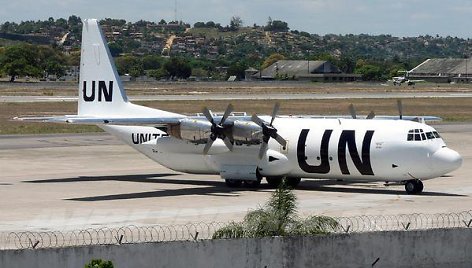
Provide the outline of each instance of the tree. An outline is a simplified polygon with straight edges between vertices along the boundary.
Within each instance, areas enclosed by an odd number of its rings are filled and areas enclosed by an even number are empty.
[[[112,262],[111,261],[107,261],[100,259],[94,259],[85,265],[85,268],[112,268],[114,267]]]
[[[238,16],[233,16],[231,19],[229,28],[230,28],[231,31],[237,31],[241,26],[242,28],[243,23],[242,19]]]
[[[159,69],[161,66],[163,62],[163,58],[159,56],[155,55],[147,55],[141,58],[144,70]]]
[[[134,56],[124,56],[122,57],[117,57],[115,61],[118,72],[121,75],[128,74],[135,77],[139,76],[144,74],[144,70],[142,62],[140,59]]]
[[[356,65],[356,69],[355,73],[360,74],[362,75],[362,79],[368,81],[376,81],[383,80],[384,78],[382,69],[378,66],[371,64],[367,63],[364,61],[359,61]]]
[[[35,46],[27,44],[18,45],[12,46],[6,48],[3,54],[0,58],[0,65],[3,72],[10,76],[10,82],[14,82],[17,75],[18,76],[28,76],[39,77],[41,74],[41,70],[39,67],[38,50]]]
[[[171,78],[180,78],[185,79],[189,77],[191,75],[192,69],[189,63],[185,59],[177,57],[173,57],[163,65],[164,68],[168,73]]]
[[[194,24],[194,28],[205,28],[206,26],[204,22],[197,22]]]
[[[228,76],[236,76],[238,81],[244,79],[245,75],[245,70],[247,69],[247,65],[241,62],[231,64],[228,68],[227,73]]]
[[[262,208],[249,212],[241,223],[232,222],[228,225],[216,231],[213,236],[213,239],[224,238],[257,238],[271,236],[317,235],[322,234],[327,234],[339,228],[339,224],[334,218],[323,216],[312,216],[305,219],[300,219],[297,214],[297,204],[296,197],[292,190],[282,183],[271,196],[266,205]]]
[[[49,75],[55,75],[59,77],[65,75],[65,69],[66,59],[62,53],[50,47],[44,46],[40,46],[38,52],[39,68],[43,70],[46,76]]]
[[[215,22],[211,21],[209,21],[204,25],[208,28],[215,28],[216,26]]]
[[[281,54],[277,53],[273,53],[275,54],[271,54],[266,60],[265,59],[261,66],[261,69],[264,69],[268,67],[274,63],[280,60],[284,60],[285,58],[285,56]]]
[[[169,77],[169,74],[166,69],[162,67],[162,68],[150,70],[147,71],[147,75],[150,77],[152,77],[158,80]]]
[[[282,32],[286,32],[289,30],[288,23],[285,22],[280,20],[272,20],[269,16],[269,20],[267,25],[264,29],[267,31]]]
[[[116,42],[112,42],[108,44],[110,52],[113,58],[114,57],[118,57],[122,52],[123,54],[123,49],[122,45],[121,45]]]

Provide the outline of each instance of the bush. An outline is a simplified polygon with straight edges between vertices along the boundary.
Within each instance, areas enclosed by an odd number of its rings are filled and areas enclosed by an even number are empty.
[[[335,219],[325,216],[312,216],[305,219],[299,219],[296,209],[296,197],[292,190],[282,183],[276,191],[272,195],[265,207],[249,212],[241,223],[233,222],[215,232],[212,238],[215,239],[240,238],[256,238],[272,236],[293,236],[329,234],[339,228],[339,224]]]
[[[112,268],[114,267],[112,262],[111,261],[107,261],[100,259],[94,259],[89,262],[89,263],[85,265],[85,268]]]

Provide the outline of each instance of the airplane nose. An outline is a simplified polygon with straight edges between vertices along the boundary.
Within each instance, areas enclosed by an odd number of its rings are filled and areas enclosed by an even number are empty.
[[[446,147],[445,147],[438,149],[431,157],[433,170],[434,169],[444,174],[453,171],[457,169],[461,166],[462,162],[462,158],[460,154],[457,152],[453,150]]]

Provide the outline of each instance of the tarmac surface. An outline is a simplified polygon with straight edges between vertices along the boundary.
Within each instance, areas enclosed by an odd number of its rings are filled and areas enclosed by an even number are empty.
[[[235,93],[231,94],[209,93],[196,92],[195,94],[169,95],[141,95],[129,96],[130,101],[153,101],[157,100],[166,101],[186,101],[209,100],[311,100],[334,99],[390,99],[413,98],[461,98],[463,97],[472,98],[472,92],[350,92],[328,93],[302,93],[298,94],[288,93],[254,94]],[[0,96],[0,102],[77,102],[77,96]]]
[[[60,230],[157,224],[172,224],[192,222],[223,222],[242,219],[248,210],[256,209],[264,204],[272,191],[264,184],[257,190],[227,188],[220,176],[192,175],[171,171],[150,160],[107,134],[17,136],[0,136],[0,232],[31,230]],[[450,148],[456,150],[463,156],[464,162],[461,168],[446,176],[424,182],[425,189],[422,195],[406,195],[403,186],[385,186],[381,183],[354,183],[320,180],[303,180],[295,192],[298,198],[300,214],[304,216],[315,214],[338,216],[367,215],[390,215],[416,213],[437,213],[460,212],[472,209],[472,143],[472,124],[450,124],[436,126]]]

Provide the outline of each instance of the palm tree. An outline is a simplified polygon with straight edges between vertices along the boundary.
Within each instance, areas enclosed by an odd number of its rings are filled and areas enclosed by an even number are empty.
[[[297,214],[297,204],[296,197],[291,188],[288,188],[285,183],[282,183],[271,196],[265,207],[252,211],[247,214],[242,222],[231,222],[226,226],[216,231],[213,236],[214,239],[221,238],[249,238],[273,236],[293,236],[310,235],[327,234],[336,230],[339,226],[338,222],[333,218],[325,216],[312,216],[305,219],[300,219]]]

